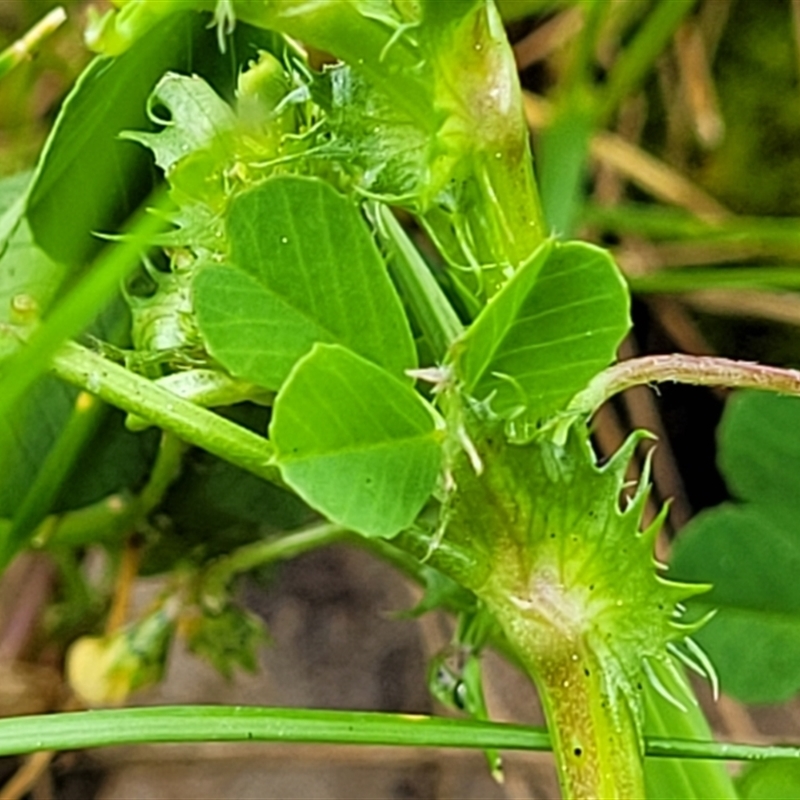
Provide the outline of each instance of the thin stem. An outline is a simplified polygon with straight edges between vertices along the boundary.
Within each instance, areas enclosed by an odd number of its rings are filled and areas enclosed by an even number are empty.
[[[463,327],[450,302],[432,274],[430,269],[388,206],[376,203],[372,209],[379,233],[384,237],[391,248],[393,257],[389,261],[391,273],[405,296],[436,359],[443,360],[450,346],[463,333]]]
[[[0,78],[26,59],[31,57],[32,53],[67,19],[67,14],[63,7],[59,6],[52,10],[19,39],[13,43],[0,54]]]
[[[223,595],[226,588],[235,576],[266,564],[290,559],[314,549],[341,541],[353,535],[346,528],[333,523],[321,523],[287,534],[243,546],[220,558],[210,565],[203,579],[204,593],[211,598]]]
[[[282,485],[279,470],[273,465],[274,448],[268,440],[220,416],[180,398],[172,393],[75,343],[67,343],[52,361],[52,370],[58,377],[91,393],[129,413],[135,414],[193,444],[271,482]]]
[[[105,635],[110,636],[120,630],[125,624],[127,617],[134,583],[138,575],[141,562],[142,550],[141,543],[130,538],[123,549],[120,566],[117,572],[113,597],[110,609],[105,623]]]
[[[64,482],[80,454],[102,420],[106,407],[87,392],[80,392],[76,397],[72,413],[59,434],[53,447],[47,454],[16,512],[10,529],[0,544],[0,571],[5,568],[18,551],[25,545],[48,514]]]
[[[50,516],[40,526],[34,541],[37,546],[53,551],[63,548],[74,548],[101,541],[109,542],[118,540],[127,535],[159,505],[170,486],[179,475],[186,444],[175,435],[164,432],[148,481],[137,497],[125,492],[111,495],[94,504],[68,512],[59,516]]]
[[[162,435],[157,456],[147,483],[139,495],[139,513],[143,516],[148,515],[161,502],[170,486],[180,475],[183,455],[186,449],[185,443],[179,438],[173,434],[165,431]]]
[[[18,800],[31,791],[50,765],[57,751],[41,751],[29,755],[13,776],[0,790],[0,800]]]
[[[658,737],[660,738],[646,738],[645,747],[645,754],[649,757],[693,759],[699,759],[715,761],[760,761],[768,759],[800,759],[800,746],[792,745],[757,745],[717,742],[685,740]]]
[[[55,554],[68,549],[83,547],[89,544],[118,540],[129,532],[139,508],[138,498],[126,493],[112,494],[94,504],[58,515],[48,516],[38,528],[33,539],[34,546]]]
[[[47,750],[77,749],[135,743],[220,742],[244,741],[444,747],[549,751],[551,746],[548,733],[540,728],[511,724],[404,714],[234,706],[164,706],[26,716],[0,720],[0,755],[12,755]],[[766,746],[652,738],[645,741],[646,756],[727,760],[800,759],[800,747],[782,745]]]
[[[579,414],[592,413],[613,396],[629,388],[644,384],[674,382],[695,385],[758,389],[785,394],[800,396],[800,371],[717,357],[679,354],[648,356],[626,360],[607,369],[594,378],[587,388],[574,397],[567,411]]]

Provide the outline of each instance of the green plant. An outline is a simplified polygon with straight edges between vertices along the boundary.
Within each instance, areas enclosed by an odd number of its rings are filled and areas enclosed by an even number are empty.
[[[225,673],[250,665],[264,631],[231,600],[230,583],[237,573],[344,537],[356,537],[427,585],[426,608],[442,605],[458,614],[463,663],[453,674],[434,669],[434,686],[478,720],[468,723],[293,711],[166,710],[109,712],[103,734],[80,717],[0,725],[9,752],[124,741],[171,741],[208,736],[193,725],[225,718],[227,728],[209,738],[456,744],[484,748],[496,772],[500,747],[552,747],[565,797],[644,797],[644,753],[759,757],[762,753],[667,741],[710,736],[681,665],[717,678],[695,639],[708,615],[684,615],[684,601],[709,589],[702,569],[687,584],[667,577],[654,560],[653,547],[666,511],[642,526],[649,490],[648,467],[633,488],[625,481],[627,468],[646,432],[634,433],[605,465],[597,462],[587,422],[603,402],[626,387],[665,379],[800,392],[800,377],[792,371],[688,356],[612,363],[629,326],[630,291],[609,253],[591,244],[548,237],[548,228],[569,234],[579,210],[581,178],[589,138],[642,76],[692,3],[659,2],[600,91],[589,80],[589,48],[608,11],[602,2],[591,5],[564,97],[545,143],[542,188],[549,227],[540,206],[513,57],[496,6],[482,0],[304,0],[178,3],[131,0],[90,23],[89,40],[103,55],[91,63],[66,101],[33,175],[14,176],[0,184],[0,314],[0,422],[2,565],[31,544],[53,553],[67,574],[79,548],[101,542],[118,561],[131,557],[130,531],[153,539],[143,557],[173,574],[171,588],[151,612],[127,626],[76,641],[68,659],[74,685],[88,701],[118,701],[161,675],[168,642],[178,632]],[[177,557],[149,522],[177,477],[186,444],[202,448],[243,472],[261,513],[289,532],[275,541],[211,542]],[[490,643],[507,653],[535,681],[548,717],[549,735],[486,724],[478,655]],[[653,768],[647,777],[651,794],[688,786],[695,796],[735,797],[732,782],[716,765]],[[391,208],[408,212],[436,247],[435,265],[425,260]],[[318,70],[296,41],[332,57]],[[126,427],[90,394],[127,413]],[[83,450],[102,425],[102,449]]]

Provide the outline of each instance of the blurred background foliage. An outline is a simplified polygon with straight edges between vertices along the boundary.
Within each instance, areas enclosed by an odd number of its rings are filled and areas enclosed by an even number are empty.
[[[546,212],[554,229],[611,247],[635,295],[635,329],[621,356],[677,351],[740,358],[784,366],[800,366],[800,106],[800,4],[795,0],[606,1],[594,3],[559,0],[500,0],[520,71]],[[642,387],[605,406],[595,421],[595,440],[602,454],[614,452],[632,426],[652,429],[660,439],[654,462],[655,502],[673,499],[668,528],[659,555],[668,559],[671,538],[691,524],[676,567],[695,578],[706,574],[697,564],[720,554],[695,544],[705,527],[719,534],[720,515],[689,523],[696,513],[741,496],[717,468],[717,428],[725,406],[726,392],[666,386],[658,397]],[[308,509],[278,491],[265,495],[261,483],[202,453],[190,452],[182,477],[171,487],[153,523],[161,538],[136,568],[150,575],[171,566],[179,552],[199,564],[253,538],[308,522]],[[92,56],[81,39],[88,2],[67,0],[68,19],[34,54],[0,81],[0,178],[32,168],[64,97]],[[782,670],[778,698],[742,678],[739,698],[725,695],[707,710],[718,734],[744,740],[798,739],[800,708],[795,698],[779,706],[744,706],[744,699],[773,704],[794,692],[795,682],[784,675],[800,664],[758,664],[747,658],[747,668],[769,686],[773,667]],[[45,621],[64,640],[90,629],[101,615],[94,597],[81,597],[77,565],[63,552],[57,552],[62,594],[73,606],[53,606]],[[354,575],[312,562],[322,586],[297,578],[287,584],[318,612],[323,604],[355,606]],[[0,52],[56,5],[46,0],[5,0],[0,3]],[[777,796],[770,787],[797,788],[797,775],[777,778],[761,767],[742,778],[743,797]],[[752,427],[736,456],[739,464],[752,464],[756,450],[771,447],[754,411]],[[139,489],[156,445],[151,435],[125,481]],[[276,616],[275,600],[263,587],[248,594],[248,604]],[[722,640],[725,663],[738,660],[729,637],[710,627],[709,649]],[[792,595],[781,610],[794,637],[799,610]],[[38,634],[25,644],[29,660],[48,651]],[[772,510],[798,493],[796,482],[784,482]],[[793,545],[786,555],[761,554],[791,565],[800,550]],[[800,425],[789,412],[786,436],[800,438]],[[726,566],[720,562],[713,570],[725,594]],[[53,582],[53,573],[34,565],[36,580]],[[74,477],[63,495],[75,500],[79,483]],[[652,30],[647,26],[659,13],[665,18]],[[100,496],[87,490],[87,503]],[[59,662],[52,652],[43,661]]]
[[[68,19],[52,36],[34,58],[23,62],[6,76],[0,84],[0,175],[9,175],[33,166],[60,106],[61,101],[92,56],[83,43],[83,16],[87,3],[76,0],[68,0],[61,4],[67,10]],[[59,4],[41,0],[11,0],[0,4],[0,50],[4,49],[21,36],[49,11]]]

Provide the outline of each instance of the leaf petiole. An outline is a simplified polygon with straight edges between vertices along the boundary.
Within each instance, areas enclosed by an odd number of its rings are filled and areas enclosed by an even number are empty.
[[[199,407],[77,344],[69,342],[57,353],[52,362],[52,370],[58,377],[91,393],[129,413],[133,413],[195,445],[273,483],[282,485],[278,469],[273,464],[274,449],[270,441],[214,413]]]

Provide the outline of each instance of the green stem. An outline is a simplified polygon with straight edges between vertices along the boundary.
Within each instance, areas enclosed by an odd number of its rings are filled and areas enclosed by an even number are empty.
[[[96,430],[103,417],[106,407],[86,392],[80,392],[76,398],[72,412],[51,450],[47,454],[14,516],[11,528],[6,536],[0,542],[0,573],[4,570],[11,560],[30,538],[49,512],[64,481],[87,442]]]
[[[268,440],[220,416],[180,398],[150,381],[74,343],[68,343],[53,359],[52,370],[58,377],[91,393],[129,413],[135,414],[193,444],[271,482],[282,485],[279,472],[273,463],[274,449]]]
[[[137,512],[141,517],[145,517],[149,514],[160,504],[169,488],[180,475],[183,455],[186,449],[185,443],[176,436],[168,432],[163,432],[158,453],[147,483],[139,495]]]
[[[581,634],[559,627],[536,612],[525,612],[515,605],[511,596],[501,588],[497,594],[490,592],[485,598],[530,676],[535,680],[551,734],[563,797],[569,800],[599,799],[606,800],[634,800],[645,797],[641,746],[636,723],[627,704],[614,695],[602,664]]]
[[[160,504],[169,488],[179,476],[186,444],[175,435],[165,432],[162,436],[157,456],[146,484],[137,497],[127,493],[111,495],[96,503],[61,515],[48,517],[40,527],[35,544],[53,553],[97,543],[119,541],[133,530]]]
[[[391,273],[406,299],[436,359],[442,361],[453,342],[463,333],[463,327],[450,302],[432,274],[430,269],[388,206],[376,203],[371,210],[377,222],[377,229],[387,242],[392,251],[389,263]]]
[[[0,78],[26,59],[30,58],[33,53],[67,18],[64,8],[60,6],[51,11],[18,40],[0,53]]]
[[[127,494],[113,494],[91,505],[57,516],[48,516],[39,527],[33,539],[33,545],[55,554],[101,542],[110,542],[120,539],[129,532],[138,507],[138,498]]]
[[[287,560],[314,549],[345,540],[354,536],[345,527],[331,523],[321,523],[301,530],[243,546],[218,559],[209,566],[203,578],[204,593],[211,598],[224,596],[227,587],[236,575],[246,572],[273,562]]]

